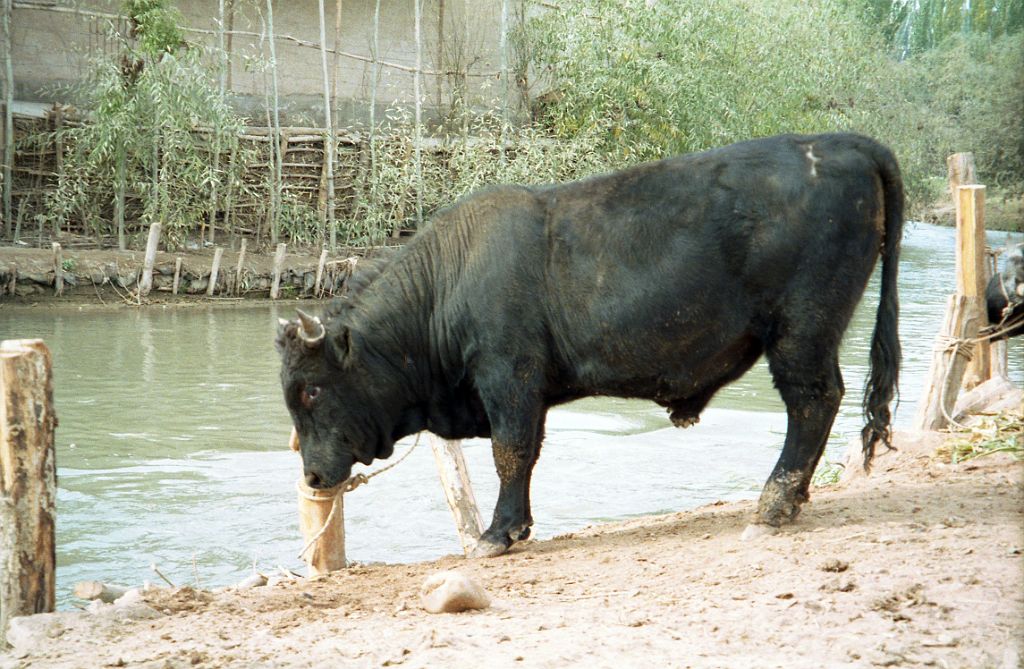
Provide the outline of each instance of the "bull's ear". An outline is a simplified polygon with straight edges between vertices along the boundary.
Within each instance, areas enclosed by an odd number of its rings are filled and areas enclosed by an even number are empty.
[[[349,327],[344,327],[335,335],[327,337],[327,350],[330,357],[337,366],[342,366],[352,353],[352,336]]]
[[[275,339],[275,347],[279,353],[283,352],[286,347],[288,338],[295,336],[296,328],[296,324],[279,317],[278,322],[277,335]]]

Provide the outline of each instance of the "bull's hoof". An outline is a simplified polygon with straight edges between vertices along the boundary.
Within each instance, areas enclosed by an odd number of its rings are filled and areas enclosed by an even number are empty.
[[[740,540],[745,542],[754,540],[764,536],[770,536],[778,533],[779,529],[775,527],[758,523],[751,523],[745,528],[740,537]]]
[[[510,545],[502,542],[496,542],[482,536],[478,541],[476,545],[467,557],[472,559],[496,557],[506,553]]]
[[[678,428],[685,428],[698,424],[700,419],[699,415],[682,414],[674,411],[670,416],[670,419],[673,425]]]

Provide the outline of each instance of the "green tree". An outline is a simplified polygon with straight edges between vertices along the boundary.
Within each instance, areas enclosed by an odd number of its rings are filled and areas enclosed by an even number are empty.
[[[67,150],[61,182],[49,198],[50,213],[56,227],[72,216],[78,216],[99,237],[118,228],[110,219],[124,216],[124,194],[138,195],[136,217],[144,224],[161,220],[170,245],[175,245],[207,214],[211,181],[232,178],[224,170],[214,174],[211,158],[212,135],[219,135],[221,151],[236,149],[242,122],[218,92],[201,60],[201,49],[185,42],[179,27],[184,20],[167,0],[127,0],[122,11],[130,18],[130,34],[121,36],[120,55],[95,60],[84,80],[68,92],[79,108],[86,111],[85,123],[60,130]],[[208,135],[195,131],[205,127]]]

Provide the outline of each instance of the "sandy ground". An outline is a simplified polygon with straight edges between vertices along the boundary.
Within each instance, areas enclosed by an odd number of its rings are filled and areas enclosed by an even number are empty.
[[[1024,465],[1000,453],[952,466],[935,457],[936,440],[902,436],[899,452],[880,455],[871,476],[816,490],[797,524],[777,534],[742,543],[739,537],[753,511],[753,502],[714,504],[692,511],[605,525],[543,542],[523,542],[506,556],[477,562],[455,557],[414,565],[363,565],[326,576],[216,594],[184,589],[149,592],[154,619],[122,621],[74,612],[61,613],[35,648],[0,655],[0,667],[477,667],[978,667],[1019,668],[1024,640]],[[493,606],[483,611],[432,615],[419,608],[418,590],[429,574],[456,567],[490,592]]]

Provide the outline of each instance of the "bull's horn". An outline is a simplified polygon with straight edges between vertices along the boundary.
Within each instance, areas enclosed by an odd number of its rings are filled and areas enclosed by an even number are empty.
[[[312,347],[320,344],[326,336],[326,330],[319,317],[309,315],[300,310],[297,310],[300,326],[298,332],[299,336],[305,344]]]
[[[1021,297],[1024,297],[1024,283],[1022,283],[1017,285],[1016,290],[1017,295]]]

